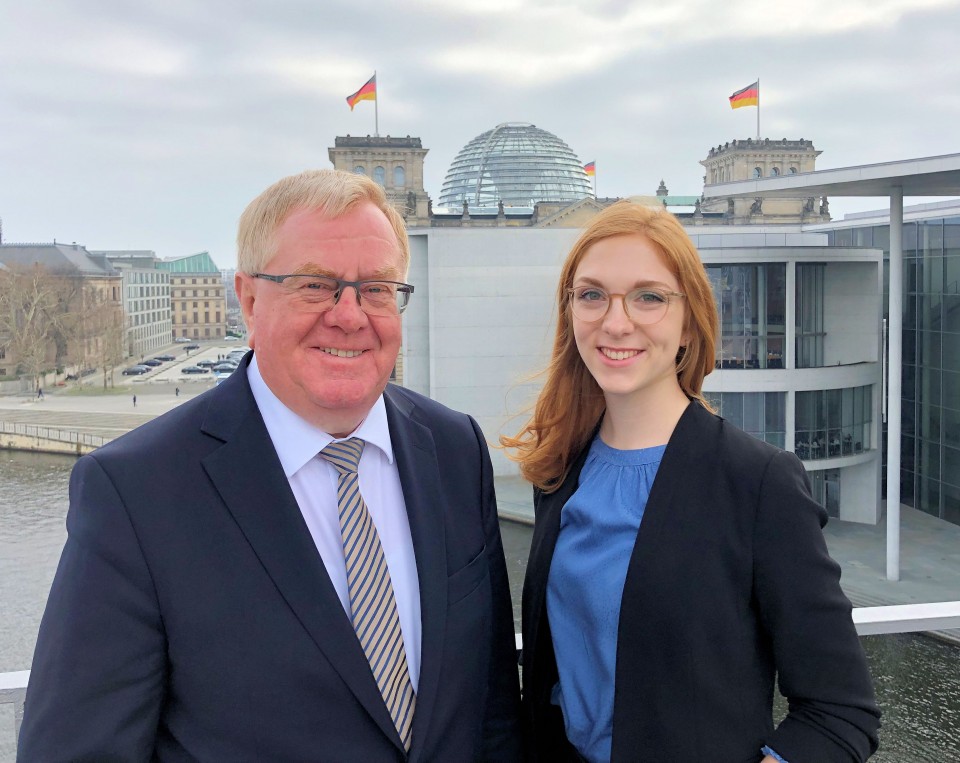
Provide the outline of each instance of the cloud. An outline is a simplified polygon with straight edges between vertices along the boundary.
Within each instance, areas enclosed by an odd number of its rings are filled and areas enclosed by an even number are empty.
[[[761,129],[765,136],[811,139],[823,153],[817,166],[831,167],[958,151],[950,126],[960,120],[960,60],[953,56],[960,13],[959,3],[940,0],[811,0],[802,6],[753,2],[598,0],[488,0],[482,3],[416,0],[401,4],[366,0],[168,0],[162,5],[141,0],[56,0],[19,4],[6,0],[0,35],[0,136],[0,209],[6,240],[75,240],[95,248],[146,248],[168,257],[208,249],[219,263],[232,262],[235,221],[246,202],[276,178],[309,167],[329,166],[327,151],[336,136],[373,134],[377,112],[381,134],[419,136],[428,150],[424,175],[427,191],[437,200],[448,165],[468,141],[502,121],[529,121],[560,136],[584,161],[597,160],[600,195],[652,194],[662,177],[674,194],[699,194],[703,169],[698,163],[712,146],[756,133],[756,110],[728,108],[727,95],[761,77]],[[380,101],[349,110],[344,99],[377,70]]]

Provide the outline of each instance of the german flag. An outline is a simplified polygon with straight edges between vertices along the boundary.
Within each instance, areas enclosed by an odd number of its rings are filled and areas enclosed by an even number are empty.
[[[374,74],[359,90],[345,98],[352,111],[357,103],[364,100],[376,100],[376,74]]]
[[[583,166],[585,173],[589,176],[595,176],[596,172],[595,161],[591,161]]]
[[[734,109],[749,106],[758,106],[759,102],[759,81],[758,81],[732,94],[729,98],[730,106]]]

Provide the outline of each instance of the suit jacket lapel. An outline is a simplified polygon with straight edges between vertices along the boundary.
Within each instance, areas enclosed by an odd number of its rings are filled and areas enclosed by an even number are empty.
[[[421,613],[421,664],[413,726],[411,760],[417,760],[418,741],[425,739],[438,688],[446,628],[447,590],[446,548],[444,530],[445,503],[441,489],[442,479],[437,460],[435,443],[431,431],[416,420],[416,410],[412,403],[389,385],[384,394],[388,423],[412,536],[419,582]]]
[[[213,398],[203,428],[205,432],[224,441],[224,445],[203,460],[204,468],[268,575],[317,646],[385,734],[402,749],[401,743],[352,626],[345,614],[288,483],[248,384],[244,365],[223,384]]]

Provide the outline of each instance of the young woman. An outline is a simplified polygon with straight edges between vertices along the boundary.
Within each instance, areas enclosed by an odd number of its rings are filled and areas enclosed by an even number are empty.
[[[530,761],[773,763],[847,763],[865,760],[877,748],[878,713],[865,659],[851,619],[851,606],[839,587],[840,569],[829,557],[821,531],[827,514],[811,497],[803,467],[794,455],[752,438],[713,414],[700,389],[714,365],[717,318],[711,287],[693,244],[673,215],[620,201],[592,219],[563,265],[558,292],[558,321],[552,360],[532,418],[516,438],[502,438],[534,486],[536,522],[523,594],[523,678]],[[790,706],[786,717],[775,729],[771,718],[775,674]]]

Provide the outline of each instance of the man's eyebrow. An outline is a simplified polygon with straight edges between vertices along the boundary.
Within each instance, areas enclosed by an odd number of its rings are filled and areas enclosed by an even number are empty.
[[[312,263],[308,263],[298,267],[290,275],[305,275],[325,277],[335,279],[341,278],[335,272]],[[385,266],[376,270],[368,277],[359,280],[395,280],[399,278],[396,268],[391,266]]]

